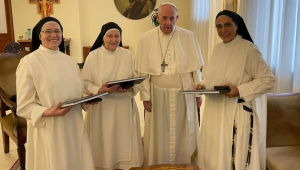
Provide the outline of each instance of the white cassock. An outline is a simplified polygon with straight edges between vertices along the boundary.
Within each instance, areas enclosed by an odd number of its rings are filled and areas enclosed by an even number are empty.
[[[246,102],[238,103],[238,97],[230,98],[224,95],[216,94],[206,95],[204,111],[202,119],[200,138],[199,159],[199,167],[205,170],[231,170],[234,164],[236,170],[242,170],[247,169],[254,170],[265,169],[265,158],[266,116],[266,108],[259,112],[255,103],[255,99],[269,91],[272,87],[275,81],[270,69],[263,59],[260,52],[254,44],[241,38],[238,34],[230,43],[220,43],[215,46],[209,62],[204,68],[203,73],[203,82],[205,89],[209,90],[216,86],[221,86],[227,83],[231,84],[237,87],[241,97]],[[235,128],[234,143],[233,140],[233,126]],[[234,162],[232,160],[232,153],[234,152]],[[264,100],[259,104],[264,105]],[[234,151],[232,149],[234,145]]]
[[[20,62],[16,73],[17,79],[16,83],[17,87],[17,114],[27,119],[27,136],[26,159],[26,169],[31,170],[56,170],[60,169],[69,170],[94,170],[94,167],[91,150],[83,118],[81,105],[73,106],[71,110],[64,116],[50,117],[42,117],[43,112],[60,102],[65,102],[74,99],[82,97],[84,86],[77,63],[69,56],[59,51],[50,50],[40,45],[39,49],[24,57]]]
[[[148,77],[141,85],[141,101],[152,101],[152,111],[145,114],[145,124],[144,149],[145,165],[162,164],[184,164],[191,163],[191,157],[197,156],[197,142],[199,135],[198,118],[195,99],[195,95],[183,95],[182,90],[193,90],[195,85],[199,83],[200,76],[200,69],[203,64],[200,48],[195,34],[182,28],[176,26],[174,31],[168,35],[164,35],[159,27],[153,29],[143,34],[140,39],[136,56],[135,69],[142,75],[147,75]],[[161,65],[164,57],[167,65],[163,73]]]
[[[96,169],[129,169],[132,167],[142,166],[143,162],[142,144],[138,110],[135,102],[134,97],[139,90],[139,85],[135,85],[132,92],[122,93],[118,91],[103,97],[101,102],[97,105],[92,106],[87,112],[86,119],[86,123],[90,140]],[[89,53],[83,69],[83,78],[86,84],[87,82],[86,90],[94,94],[98,93],[99,89],[105,82],[136,77],[137,75],[133,68],[133,58],[132,54],[129,50],[119,47],[113,52],[106,50],[103,46]]]

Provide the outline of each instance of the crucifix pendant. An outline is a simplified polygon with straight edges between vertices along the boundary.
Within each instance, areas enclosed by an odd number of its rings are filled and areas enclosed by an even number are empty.
[[[162,67],[162,72],[166,71],[165,70],[165,67],[169,65],[165,63],[165,61],[164,59],[161,65]]]

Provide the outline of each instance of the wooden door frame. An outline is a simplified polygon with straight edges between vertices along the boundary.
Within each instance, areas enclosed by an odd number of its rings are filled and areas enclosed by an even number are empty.
[[[11,0],[4,0],[5,20],[6,18],[6,29],[7,29],[6,33],[0,33],[0,53],[4,52],[3,51],[3,49],[7,43],[8,43],[15,40],[14,35],[13,20],[12,11],[12,7]]]
[[[11,0],[4,0],[5,10],[6,17],[7,33],[9,36],[10,41],[14,41],[14,32],[13,25],[12,10]],[[0,33],[1,34],[6,34],[4,33]]]

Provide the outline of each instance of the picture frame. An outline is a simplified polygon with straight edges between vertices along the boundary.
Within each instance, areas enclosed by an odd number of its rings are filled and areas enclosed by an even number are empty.
[[[157,1],[158,0],[114,0],[115,5],[120,14],[125,17],[132,20],[137,20],[142,19],[150,15],[153,11],[156,5]]]
[[[231,10],[229,11],[237,12],[237,0],[224,0],[223,3],[223,9],[226,10]]]

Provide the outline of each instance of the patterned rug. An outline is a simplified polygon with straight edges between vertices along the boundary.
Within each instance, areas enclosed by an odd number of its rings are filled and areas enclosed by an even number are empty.
[[[11,168],[10,170],[18,170],[19,168],[19,159],[18,159]]]

